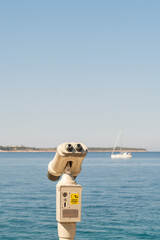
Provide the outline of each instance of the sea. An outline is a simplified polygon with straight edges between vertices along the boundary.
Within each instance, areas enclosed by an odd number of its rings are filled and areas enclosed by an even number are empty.
[[[133,240],[144,239],[160,239],[160,152],[155,152],[133,153],[131,159],[126,160],[110,159],[110,153],[92,152],[87,155],[83,162],[82,171],[76,179],[77,183],[83,186],[82,199],[82,218],[80,223],[77,223],[76,234],[75,240],[84,240],[125,239]],[[16,153],[7,152],[9,153],[0,152],[0,240],[51,240],[58,239],[56,216],[56,182],[48,181],[47,174],[48,163],[53,159],[55,153],[46,152],[44,153]]]

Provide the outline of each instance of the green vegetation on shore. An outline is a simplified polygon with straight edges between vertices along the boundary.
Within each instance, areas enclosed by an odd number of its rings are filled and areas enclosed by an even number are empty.
[[[123,151],[127,152],[125,151],[130,152],[146,152],[147,150],[143,148],[129,148],[125,147],[121,148],[122,147],[116,147],[114,151],[116,152]],[[91,148],[89,148],[89,149],[90,152],[94,151],[105,152],[112,152],[113,150],[114,149],[110,147],[110,148],[95,147]]]
[[[3,152],[55,152],[56,150],[56,148],[42,148],[26,147],[21,145],[19,146],[10,145],[12,146],[0,146],[0,151]],[[121,151],[138,152],[146,152],[147,150],[143,148],[124,148],[116,147],[115,151],[117,152],[121,150]],[[113,148],[109,147],[111,148],[97,147],[89,147],[89,152],[112,152]]]
[[[0,146],[0,151],[15,152],[49,152],[56,151],[56,148],[38,148],[30,147],[26,147],[22,145],[18,146],[10,145],[12,146]]]

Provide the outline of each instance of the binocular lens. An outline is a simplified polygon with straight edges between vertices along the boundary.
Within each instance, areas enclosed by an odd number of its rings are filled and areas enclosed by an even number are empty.
[[[71,144],[67,144],[66,149],[71,152],[73,150],[73,146]]]
[[[77,144],[76,147],[77,152],[78,151],[82,151],[82,147],[81,144]]]

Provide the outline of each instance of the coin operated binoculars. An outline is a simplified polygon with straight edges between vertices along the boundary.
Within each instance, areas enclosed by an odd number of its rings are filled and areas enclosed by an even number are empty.
[[[56,155],[53,160],[49,163],[48,168],[48,178],[53,181],[57,181],[63,173],[61,180],[57,183],[56,188],[56,219],[58,222],[58,232],[59,240],[73,240],[76,232],[76,222],[81,222],[81,197],[82,187],[76,183],[75,179],[80,172],[82,163],[85,156],[87,155],[88,151],[87,147],[81,143],[63,143],[57,147]]]

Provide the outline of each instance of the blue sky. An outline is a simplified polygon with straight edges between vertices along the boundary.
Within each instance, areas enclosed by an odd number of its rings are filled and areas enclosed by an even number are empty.
[[[149,150],[160,150],[160,57],[160,2],[143,0],[139,1],[118,0],[108,1],[97,1],[91,0],[83,1],[42,1],[38,0],[18,1],[1,0],[0,5],[0,78],[1,86],[0,98],[1,104],[0,145],[21,144],[28,146],[43,147],[55,147],[59,144],[66,141],[82,141],[89,147],[93,146],[112,147],[121,128],[122,130],[122,145],[129,147],[143,147]]]

